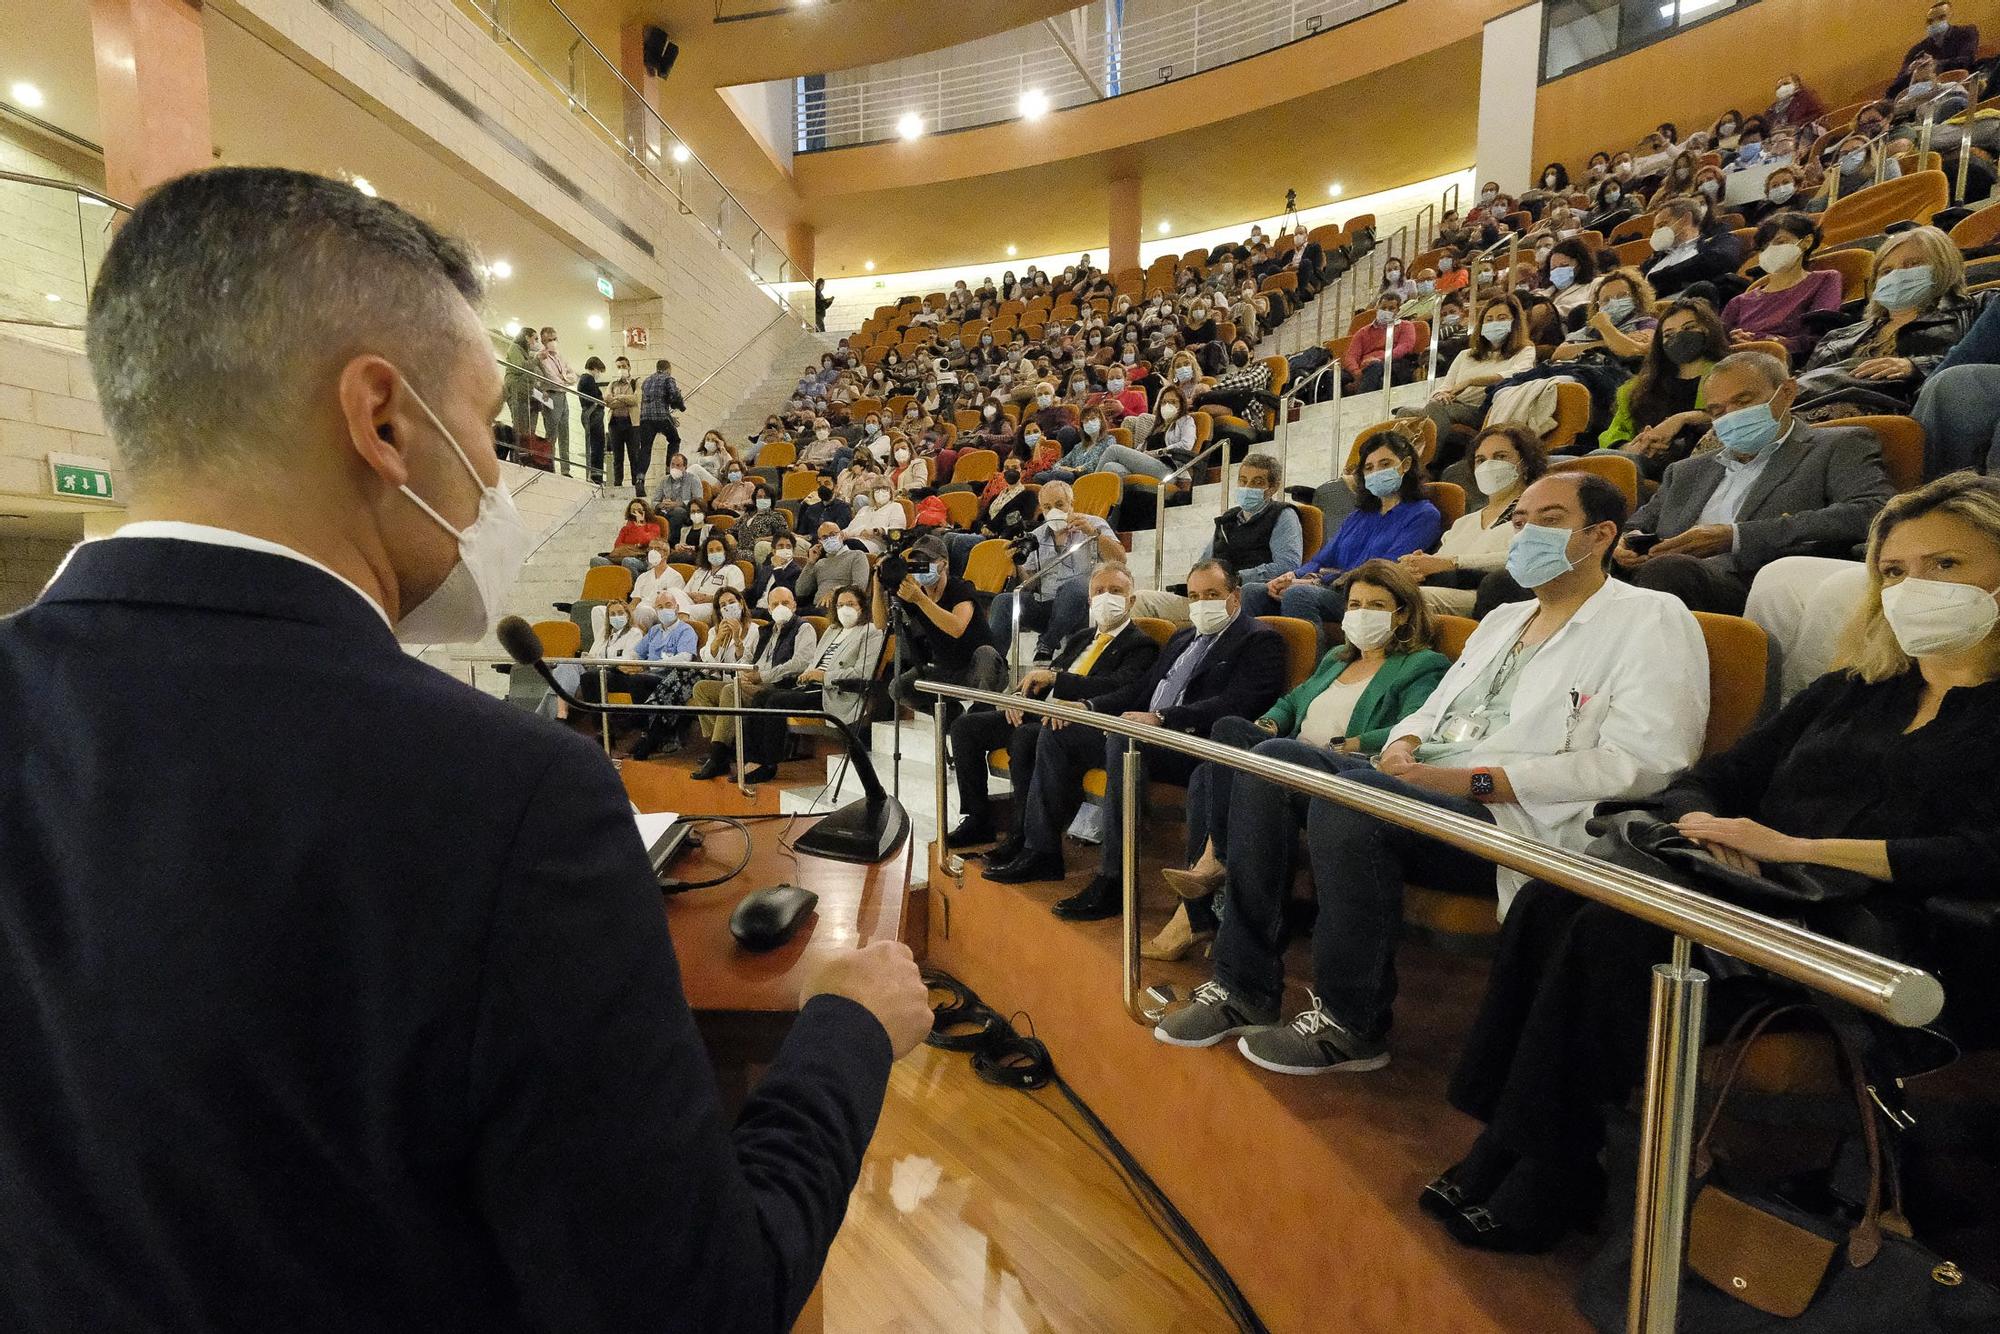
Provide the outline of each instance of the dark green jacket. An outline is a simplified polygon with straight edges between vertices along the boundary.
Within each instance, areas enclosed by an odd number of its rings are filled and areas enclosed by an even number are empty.
[[[1429,649],[1389,656],[1368,684],[1356,704],[1345,735],[1358,738],[1361,752],[1372,754],[1383,748],[1395,724],[1418,711],[1439,683],[1450,664],[1442,654]],[[1295,737],[1310,704],[1329,687],[1351,660],[1351,650],[1345,644],[1327,652],[1312,675],[1262,716],[1276,724],[1278,736]]]

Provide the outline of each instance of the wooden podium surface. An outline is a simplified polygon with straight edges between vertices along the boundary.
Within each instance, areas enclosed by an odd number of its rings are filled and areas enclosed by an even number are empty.
[[[665,911],[686,994],[711,1057],[726,1105],[739,1108],[791,1029],[803,981],[825,955],[888,939],[920,943],[927,928],[908,891],[907,847],[883,865],[863,866],[795,854],[783,845],[811,826],[812,817],[752,820],[748,863],[725,884],[668,897]],[[742,816],[776,813],[776,788],[768,785],[747,799],[731,783],[693,781],[685,764],[627,762],[620,767],[627,793],[640,811]],[[796,884],[820,896],[813,914],[784,946],[761,955],[741,949],[729,931],[729,918],[745,893],[782,883]],[[744,837],[729,826],[706,825],[701,849],[683,851],[668,869],[680,880],[702,880],[725,872],[743,857]],[[821,1284],[794,1326],[793,1334],[820,1334],[824,1324]]]

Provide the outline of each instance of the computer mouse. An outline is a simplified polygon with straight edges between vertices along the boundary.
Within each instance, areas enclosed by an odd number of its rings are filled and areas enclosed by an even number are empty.
[[[769,951],[786,943],[817,906],[817,893],[793,885],[782,884],[753,891],[743,897],[730,918],[730,932],[744,949],[758,952]]]

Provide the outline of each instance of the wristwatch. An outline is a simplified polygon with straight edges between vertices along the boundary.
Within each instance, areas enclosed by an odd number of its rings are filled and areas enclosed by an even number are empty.
[[[1480,801],[1491,801],[1497,792],[1493,774],[1490,769],[1482,767],[1473,769],[1471,773],[1469,794],[1472,799]]]

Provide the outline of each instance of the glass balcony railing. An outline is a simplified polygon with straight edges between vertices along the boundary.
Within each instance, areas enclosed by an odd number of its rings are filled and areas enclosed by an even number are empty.
[[[1543,83],[1598,61],[1609,59],[1671,36],[1685,27],[1725,14],[1757,0],[1554,0],[1545,7],[1541,77]]]
[[[86,186],[63,180],[0,170],[0,325],[19,331],[32,329],[34,337],[80,350],[88,297],[119,214],[131,210]]]
[[[597,137],[619,152],[675,205],[677,214],[701,225],[782,308],[791,309],[776,284],[794,282],[802,276],[776,237],[766,231],[657,113],[618,68],[555,0],[454,0],[458,7],[511,52]]]

